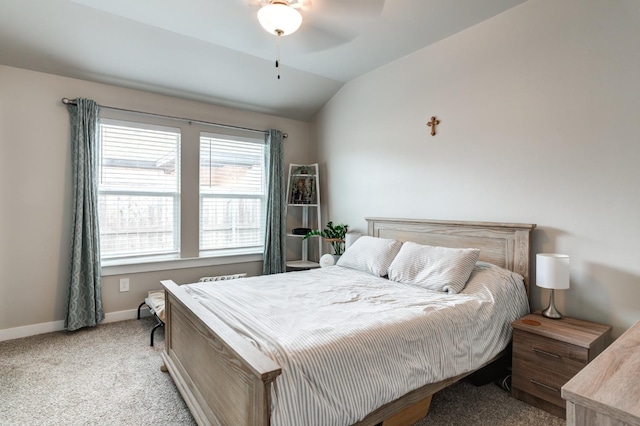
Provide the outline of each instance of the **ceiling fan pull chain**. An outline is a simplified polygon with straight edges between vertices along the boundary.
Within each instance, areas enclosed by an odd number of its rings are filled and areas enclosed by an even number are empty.
[[[279,65],[280,61],[280,38],[282,34],[282,31],[278,30],[276,30],[277,39],[276,52],[276,60],[275,64],[277,73],[277,79],[280,79],[280,69]]]

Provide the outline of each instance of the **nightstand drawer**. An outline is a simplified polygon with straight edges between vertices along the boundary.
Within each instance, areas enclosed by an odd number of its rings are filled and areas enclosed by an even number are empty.
[[[588,351],[587,349],[556,340],[519,330],[514,330],[513,337],[513,357],[518,359],[532,363],[537,368],[542,368],[550,370],[556,373],[571,377],[582,369],[588,362]]]
[[[565,407],[565,402],[561,395],[561,389],[564,384],[570,380],[571,376],[559,374],[542,368],[538,365],[514,358],[513,364],[512,387],[542,399],[560,407]]]

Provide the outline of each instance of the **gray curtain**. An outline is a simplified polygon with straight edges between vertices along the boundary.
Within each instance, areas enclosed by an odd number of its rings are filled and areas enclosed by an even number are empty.
[[[98,126],[99,107],[95,101],[79,98],[75,105],[67,104],[71,121],[71,142],[73,190],[73,212],[70,272],[66,310],[65,327],[69,331],[88,326],[94,326],[105,318],[102,304],[101,283],[100,246],[99,240],[97,187],[99,155]]]
[[[266,222],[265,245],[263,257],[263,274],[274,274],[286,271],[286,235],[285,198],[284,157],[283,144],[284,134],[280,131],[271,129],[266,132],[265,140],[266,148],[265,152],[267,168],[267,191],[268,197],[267,201]]]

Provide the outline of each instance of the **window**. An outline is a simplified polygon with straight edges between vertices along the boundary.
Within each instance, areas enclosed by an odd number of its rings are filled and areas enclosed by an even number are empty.
[[[200,124],[144,117],[142,122],[115,112],[111,117],[101,117],[100,132],[101,139],[99,189],[98,197],[102,262],[104,275],[205,266],[232,262],[260,260],[264,245],[264,228],[266,205],[265,146],[263,137],[237,131],[234,135],[206,132],[213,127]]]
[[[102,259],[131,258],[141,256],[179,254],[180,168],[179,156],[181,135],[181,129],[102,119],[100,126],[101,143],[99,189],[99,216]]]
[[[261,249],[264,244],[264,231],[266,196],[265,191],[264,142],[261,140],[202,133],[200,137],[200,251],[230,249]]]

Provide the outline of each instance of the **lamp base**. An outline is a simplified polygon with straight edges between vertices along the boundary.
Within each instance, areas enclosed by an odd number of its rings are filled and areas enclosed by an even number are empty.
[[[542,311],[542,315],[548,318],[553,319],[560,319],[562,318],[562,314],[557,310],[555,306],[554,291],[552,288],[550,291],[550,295],[549,304],[547,308],[546,309]]]

